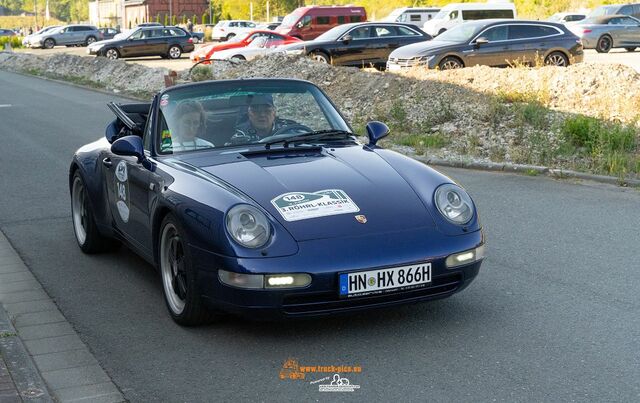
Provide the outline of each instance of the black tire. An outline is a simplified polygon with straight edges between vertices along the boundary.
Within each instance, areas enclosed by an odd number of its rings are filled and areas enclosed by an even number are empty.
[[[598,53],[608,53],[611,49],[613,45],[613,41],[611,37],[608,35],[603,35],[598,39],[597,43],[596,48],[595,48]]]
[[[326,64],[331,64],[331,60],[329,56],[324,52],[320,51],[317,51],[310,53],[310,57],[316,61]]]
[[[181,57],[182,53],[182,49],[177,45],[171,45],[168,50],[167,55],[169,59],[178,59]]]
[[[442,28],[438,33],[438,35],[440,35],[445,32],[446,32],[446,29]]]
[[[43,47],[46,49],[51,49],[56,46],[55,40],[51,38],[47,38],[43,43]]]
[[[98,230],[95,221],[95,217],[87,192],[84,181],[79,171],[75,171],[71,184],[71,199],[72,221],[76,240],[81,250],[87,254],[93,254],[107,251],[115,249],[119,244],[116,240],[102,235]]]
[[[120,54],[118,50],[115,48],[109,48],[105,50],[104,50],[102,54],[108,59],[113,60],[120,58]]]
[[[459,58],[451,56],[448,56],[441,60],[438,66],[440,70],[446,70],[459,69],[464,67],[463,63]]]
[[[636,48],[637,47],[627,47],[624,49],[628,52],[634,52]]]
[[[242,55],[235,55],[231,57],[230,60],[235,61],[246,61],[246,58]]]
[[[97,41],[97,38],[93,36],[88,36],[85,41],[84,46],[87,46]]]
[[[234,33],[231,33],[227,35],[225,39],[227,41],[228,41],[232,38],[236,36]]]
[[[545,58],[544,63],[546,65],[556,66],[561,67],[567,67],[569,64],[569,60],[567,56],[563,53],[561,52],[552,52]]]
[[[207,309],[202,300],[198,287],[196,270],[193,266],[189,248],[188,249],[184,230],[178,221],[172,214],[168,214],[163,220],[158,235],[158,264],[162,281],[165,303],[173,320],[183,326],[194,326],[208,322],[215,318],[215,314]]]

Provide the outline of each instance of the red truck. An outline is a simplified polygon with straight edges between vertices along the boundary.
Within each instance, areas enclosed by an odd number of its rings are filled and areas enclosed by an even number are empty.
[[[336,26],[348,23],[363,22],[367,20],[366,10],[362,7],[348,6],[308,6],[298,8],[284,18],[277,30],[278,33],[295,37],[306,41],[314,39],[323,33]]]

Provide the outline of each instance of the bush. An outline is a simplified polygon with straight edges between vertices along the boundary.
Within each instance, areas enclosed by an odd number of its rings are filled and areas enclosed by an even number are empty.
[[[625,126],[617,124],[608,123],[604,123],[595,118],[582,116],[569,118],[563,123],[562,132],[566,140],[576,147],[586,148],[589,152],[600,151],[607,151],[632,152],[637,148],[636,131],[632,126]]]
[[[2,36],[4,37],[0,37],[0,51],[4,49],[6,44],[9,43],[13,49],[20,48],[22,47],[22,37],[15,36],[11,37]]]

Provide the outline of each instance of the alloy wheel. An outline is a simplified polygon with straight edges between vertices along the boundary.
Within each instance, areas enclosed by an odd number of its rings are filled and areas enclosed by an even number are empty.
[[[187,284],[186,267],[184,245],[176,227],[169,222],[163,229],[161,237],[160,263],[164,289],[168,304],[170,308],[176,315],[180,315],[185,307],[187,295]]]
[[[72,191],[72,216],[76,238],[79,244],[82,245],[86,242],[87,234],[88,217],[87,210],[87,203],[85,190],[82,181],[79,177],[76,177],[73,184]]]
[[[547,59],[547,63],[545,64],[549,65],[561,67],[566,67],[567,63],[566,58],[559,54],[551,54]]]

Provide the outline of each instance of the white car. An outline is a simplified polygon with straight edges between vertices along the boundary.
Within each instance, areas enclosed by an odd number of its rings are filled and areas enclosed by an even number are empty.
[[[276,51],[276,50],[282,42],[274,39],[269,39],[266,37],[260,37],[255,39],[246,47],[225,50],[213,53],[212,59],[217,60],[251,60],[259,56],[262,56]]]
[[[506,1],[494,1],[496,2],[478,3],[451,3],[443,7],[438,14],[423,25],[423,31],[434,37],[454,27],[467,21],[481,20],[486,19],[515,19],[517,16],[516,9],[514,4]]]
[[[245,34],[252,30],[256,29],[256,25],[254,22],[245,20],[220,20],[214,27],[212,31],[212,40],[216,41],[223,40],[229,40],[234,37]]]

